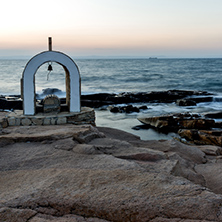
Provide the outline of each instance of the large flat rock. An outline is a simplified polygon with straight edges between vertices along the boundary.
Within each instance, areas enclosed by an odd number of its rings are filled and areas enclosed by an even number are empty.
[[[79,126],[69,125],[51,126],[10,127],[3,129],[0,138],[0,221],[26,221],[33,222],[64,221],[70,222],[81,221],[103,222],[108,221],[183,221],[187,222],[204,221],[222,221],[222,198],[221,194],[208,187],[201,170],[197,173],[194,169],[206,166],[206,156],[201,150],[194,146],[187,146],[176,141],[142,141],[138,138],[122,131],[105,128],[96,128],[89,125]]]

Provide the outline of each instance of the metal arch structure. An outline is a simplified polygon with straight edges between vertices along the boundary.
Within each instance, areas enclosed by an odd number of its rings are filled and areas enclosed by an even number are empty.
[[[81,86],[80,82],[81,80],[79,70],[77,66],[73,60],[68,56],[63,53],[55,51],[46,51],[36,55],[30,59],[25,68],[22,75],[21,84],[21,93],[23,100],[23,115],[36,115],[36,108],[35,75],[40,66],[48,62],[55,62],[63,66],[66,74],[66,100],[69,107],[69,112],[80,112],[81,110],[80,100],[81,90]]]

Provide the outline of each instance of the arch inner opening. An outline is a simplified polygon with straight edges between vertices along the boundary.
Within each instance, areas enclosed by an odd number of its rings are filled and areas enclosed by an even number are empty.
[[[56,100],[59,99],[60,101],[60,107],[59,111],[69,111],[70,90],[69,87],[70,81],[69,72],[66,68],[66,67],[61,64],[57,62],[46,62],[40,66],[35,74],[35,84],[36,106],[36,113],[45,112],[44,108],[44,104],[46,100],[46,98],[51,98],[51,101],[53,98],[56,104]],[[52,68],[52,71],[48,70],[49,66],[50,64]],[[54,112],[58,112],[58,110],[54,108]],[[48,103],[50,103],[49,101],[48,99]]]

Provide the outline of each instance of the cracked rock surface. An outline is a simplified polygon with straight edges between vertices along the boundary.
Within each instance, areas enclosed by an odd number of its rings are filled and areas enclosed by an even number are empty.
[[[2,129],[0,137],[0,221],[19,222],[47,222],[51,221],[62,222],[94,222],[117,221],[122,222],[126,221],[179,222],[222,221],[222,199],[221,178],[222,163],[219,152],[212,152],[203,152],[203,145],[201,149],[196,146],[189,146],[174,140],[166,141],[141,141],[138,137],[119,130],[108,128],[97,128],[90,125],[77,126],[68,125],[16,127],[10,127]]]

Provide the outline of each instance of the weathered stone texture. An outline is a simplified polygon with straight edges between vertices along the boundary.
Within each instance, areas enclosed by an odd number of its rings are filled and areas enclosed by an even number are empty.
[[[22,119],[21,120],[21,125],[26,126],[32,125],[32,121],[30,119],[26,118]]]
[[[51,125],[56,125],[57,121],[57,119],[58,118],[55,117],[51,118],[51,123],[50,121]]]
[[[0,138],[0,221],[16,221],[47,222],[51,221],[66,222],[82,221],[91,222],[103,222],[107,221],[132,222],[145,221],[162,222],[174,221],[172,222],[222,221],[222,196],[221,188],[222,168],[220,162],[213,156],[209,159],[198,147],[186,145],[174,140],[168,141],[142,141],[133,135],[117,130],[105,128],[96,128],[90,125],[79,126],[71,124],[62,125],[9,127],[2,129],[3,133]]]
[[[32,118],[32,124],[35,125],[42,125],[43,123],[43,119],[41,118]]]
[[[84,124],[90,124],[95,125],[95,111],[92,109],[88,111],[87,109],[83,107],[81,113],[76,113],[76,115],[70,116],[67,117],[67,123],[79,124],[83,123]]]
[[[206,114],[205,117],[198,114],[184,113],[176,113],[178,114],[173,114],[161,116],[145,118],[138,118],[138,120],[144,124],[149,127],[153,127],[159,131],[168,132],[174,132],[178,134],[182,139],[181,141],[190,142],[199,145],[211,145],[222,146],[222,135],[221,126],[222,126],[221,122],[217,122],[213,119],[208,119],[209,116],[213,116],[220,117],[221,113],[210,114]]]
[[[207,119],[203,118],[200,116],[195,114],[195,115],[187,113],[186,114],[182,114],[178,113],[180,114],[174,114],[162,116],[153,117],[145,118],[138,118],[139,121],[143,123],[151,126],[161,130],[172,131],[176,131],[180,129],[210,129],[215,126],[215,121],[212,119]]]
[[[66,124],[67,122],[67,118],[65,117],[58,117],[56,123],[58,124],[56,125]]]
[[[5,118],[0,118],[0,125],[2,120],[2,125],[6,123],[10,126],[16,126],[23,125],[21,126],[38,125],[60,125],[68,123],[71,123],[76,125],[85,124],[90,124],[95,125],[95,111],[91,108],[86,107],[82,107],[82,108],[81,112],[77,113],[62,112],[57,114],[53,113],[45,114],[38,114],[35,116],[28,116],[24,117],[22,113],[22,112],[17,111],[17,113],[12,113],[8,114]]]
[[[0,128],[4,128],[8,127],[9,123],[8,125],[8,121],[7,118],[3,118],[1,119],[0,120]]]
[[[47,117],[49,118],[44,118],[43,121],[43,125],[51,125],[51,118]]]
[[[178,134],[182,137],[191,142],[198,145],[211,145],[222,146],[222,131],[220,130],[214,130],[216,131],[208,130],[189,130],[182,129],[178,131]]]

